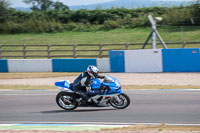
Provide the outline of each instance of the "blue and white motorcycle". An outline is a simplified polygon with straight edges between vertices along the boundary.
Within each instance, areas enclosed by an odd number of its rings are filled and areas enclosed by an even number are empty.
[[[56,98],[56,101],[59,107],[66,110],[73,110],[77,108],[79,106],[92,107],[90,106],[99,107],[106,107],[111,105],[112,106],[115,108],[119,109],[123,109],[129,106],[130,102],[130,100],[129,96],[124,93],[123,92],[121,89],[121,85],[119,81],[115,78],[107,75],[105,75],[105,77],[103,81],[102,81],[98,79],[91,79],[91,89],[99,93],[95,94],[96,95],[89,95],[90,98],[89,99],[87,104],[82,104],[82,100],[83,100],[82,96],[76,92],[73,91],[73,83],[69,84],[71,83],[67,80],[68,81],[59,81],[54,84],[61,90],[57,95]]]

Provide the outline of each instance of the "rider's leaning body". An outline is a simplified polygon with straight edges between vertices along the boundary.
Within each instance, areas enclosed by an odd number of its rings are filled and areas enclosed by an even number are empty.
[[[73,90],[76,92],[80,93],[87,102],[88,98],[88,95],[95,95],[99,92],[97,92],[91,89],[91,84],[90,86],[91,82],[90,83],[91,79],[96,78],[100,78],[102,79],[106,76],[103,76],[99,75],[99,69],[95,66],[91,65],[89,66],[88,66],[86,71],[81,73],[74,81],[73,84]]]

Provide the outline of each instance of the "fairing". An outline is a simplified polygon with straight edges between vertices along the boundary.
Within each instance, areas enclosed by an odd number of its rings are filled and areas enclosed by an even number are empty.
[[[121,89],[121,85],[119,81],[115,78],[107,75],[106,74],[103,82],[102,82],[98,79],[92,79],[91,88],[97,90],[97,89],[101,89],[101,86],[108,86],[110,88],[109,91],[106,92],[106,94],[112,94],[121,93],[119,94],[123,93]]]
[[[105,75],[105,77],[102,83],[101,80],[97,79],[92,79],[91,82],[91,88],[94,90],[99,90],[103,87],[101,86],[105,86],[109,87],[109,90],[104,93],[104,95],[107,95],[118,94],[116,93],[120,94],[124,92],[121,89],[121,85],[119,81],[115,78],[107,75]],[[70,87],[70,82],[68,81],[59,81],[54,84],[61,90],[66,91],[73,91],[69,89]]]
[[[97,90],[101,88],[101,81],[98,79],[92,79],[91,82],[91,87],[92,89]]]
[[[70,88],[70,83],[67,79],[67,81],[59,81],[55,83],[55,86],[59,87]]]

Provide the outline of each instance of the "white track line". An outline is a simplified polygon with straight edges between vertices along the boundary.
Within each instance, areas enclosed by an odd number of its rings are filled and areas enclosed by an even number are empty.
[[[13,126],[17,124],[15,124],[0,124],[0,126]]]
[[[27,96],[46,96],[57,95],[55,94],[0,94],[0,96],[16,96],[20,95]]]
[[[89,126],[87,125],[94,126],[99,126],[97,125],[102,126],[108,125],[117,126],[124,126],[139,125],[148,125],[146,126],[150,125],[148,126],[155,125],[161,125],[163,124],[168,125],[183,126],[200,126],[200,124],[182,124],[178,123],[180,124],[174,123],[120,123],[104,122],[21,122],[16,124],[23,124],[25,125],[28,124],[50,124],[48,125],[55,124],[77,124],[77,126],[81,126],[79,125],[85,126]],[[0,124],[0,126],[3,125],[1,126],[6,125],[4,126],[8,125],[6,126],[12,125],[10,126],[15,125],[15,124],[14,124]]]

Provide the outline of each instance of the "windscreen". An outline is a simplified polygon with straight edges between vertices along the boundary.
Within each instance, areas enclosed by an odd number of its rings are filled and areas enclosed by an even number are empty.
[[[106,83],[113,83],[115,81],[109,76],[107,75],[106,74],[103,82]]]

